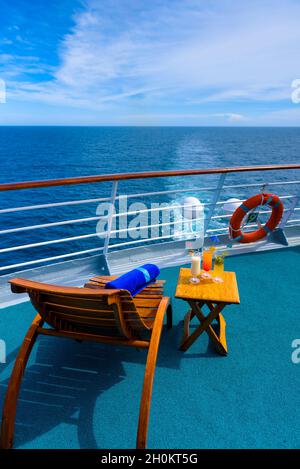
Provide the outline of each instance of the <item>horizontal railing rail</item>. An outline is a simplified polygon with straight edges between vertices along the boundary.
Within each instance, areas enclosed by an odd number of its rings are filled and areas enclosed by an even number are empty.
[[[60,260],[72,257],[75,257],[92,253],[98,253],[103,252],[104,247],[98,247],[96,248],[79,251],[64,254],[55,256],[48,257],[20,263],[11,264],[6,266],[2,266],[0,267],[0,271],[4,271],[17,268],[30,266],[47,262]]]

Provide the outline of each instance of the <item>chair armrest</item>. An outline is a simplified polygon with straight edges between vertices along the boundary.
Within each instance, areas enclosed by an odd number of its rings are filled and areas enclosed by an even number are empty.
[[[95,297],[99,296],[100,292],[99,286],[96,291],[78,287],[74,287],[54,285],[44,283],[40,282],[31,281],[26,279],[19,278],[15,278],[9,281],[11,288],[12,292],[17,293],[32,292],[32,291],[52,293],[55,294],[63,294],[76,296],[83,297],[81,296],[91,297]],[[114,295],[119,294],[120,290],[114,289],[101,289],[101,295],[109,297]]]

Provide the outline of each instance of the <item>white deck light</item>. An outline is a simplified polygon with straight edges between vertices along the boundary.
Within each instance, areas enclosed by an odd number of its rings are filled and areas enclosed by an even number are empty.
[[[232,213],[241,205],[243,201],[239,199],[235,198],[229,198],[223,205],[223,210],[228,213]]]

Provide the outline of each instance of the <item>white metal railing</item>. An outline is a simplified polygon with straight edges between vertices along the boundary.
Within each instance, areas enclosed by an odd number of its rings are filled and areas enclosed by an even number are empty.
[[[0,267],[0,271],[5,271],[9,269],[13,269],[17,268],[30,266],[47,262],[60,260],[63,259],[80,256],[81,255],[85,255],[91,253],[98,253],[103,251],[103,248],[99,247],[91,249],[90,249],[68,253],[61,255],[53,256],[24,262],[12,264],[6,266],[2,266]]]
[[[131,216],[142,213],[150,214],[154,212],[160,213],[164,211],[193,207],[177,203],[164,206],[147,208],[140,210],[129,210],[125,212],[114,213],[113,206],[125,196],[118,193],[118,179],[112,179],[111,196],[67,201],[20,206],[0,209],[0,215],[30,211],[107,202],[111,203],[107,215],[76,218],[38,224],[32,224],[14,227],[10,226],[0,230],[0,243],[3,236],[15,233],[22,233],[33,230],[61,227],[65,225],[77,225],[85,223],[97,222],[101,220],[106,221],[107,226],[105,231],[99,233],[95,232],[37,242],[31,242],[5,247],[0,247],[0,255],[25,250],[96,238],[103,238],[103,245],[87,249],[34,259],[28,259],[21,262],[15,262],[5,265],[0,265],[0,272],[28,266],[86,255],[92,253],[102,253],[106,256],[109,251],[123,247],[139,245],[145,243],[163,241],[174,238],[174,234],[163,234],[146,238],[129,240],[125,236],[122,242],[111,243],[111,236],[129,233],[135,228],[128,228],[113,229],[113,220],[126,216]],[[203,202],[206,213],[204,226],[205,234],[223,234],[228,231],[228,226],[210,226],[217,220],[227,220],[232,216],[219,210],[226,201],[225,194],[228,190],[244,194],[248,188],[263,188],[267,192],[269,187],[281,186],[286,188],[297,186],[296,194],[283,194],[279,197],[287,203],[280,226],[281,230],[286,226],[294,226],[300,224],[300,218],[294,217],[300,209],[299,203],[300,193],[300,179],[291,180],[260,182],[241,184],[225,184],[227,174],[231,172],[240,172],[230,169],[220,171],[218,182],[215,186],[206,186],[184,189],[177,189],[126,194],[127,199],[147,199],[159,196],[169,196],[173,194],[200,193],[202,197],[207,192],[212,192],[211,200]],[[139,227],[140,231],[156,228],[162,229],[167,226],[173,226],[182,221],[148,223]],[[300,165],[292,167],[279,167],[283,170],[300,169]],[[186,231],[183,235],[193,237],[194,233]],[[257,166],[246,171],[257,171]],[[162,177],[165,173],[160,173],[154,177]],[[271,213],[270,209],[258,213]],[[198,174],[206,174],[201,170]],[[269,169],[279,169],[277,166]],[[240,195],[243,199],[248,197]],[[183,178],[186,174],[180,174]],[[140,179],[144,178],[142,173]]]
[[[0,214],[6,213],[10,213],[22,211],[34,210],[43,209],[62,206],[78,205],[85,204],[94,203],[105,202],[110,200],[110,198],[96,198],[94,199],[89,199],[70,201],[53,203],[43,204],[36,205],[24,206],[13,208],[2,209],[0,210]]]

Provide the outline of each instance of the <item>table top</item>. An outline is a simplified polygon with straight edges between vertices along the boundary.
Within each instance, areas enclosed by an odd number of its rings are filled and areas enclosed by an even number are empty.
[[[187,300],[203,300],[207,301],[239,304],[240,302],[238,289],[235,272],[230,272],[224,271],[220,276],[223,278],[224,282],[220,283],[214,283],[211,279],[207,280],[200,280],[200,283],[196,284],[190,283],[191,273],[190,268],[181,268],[180,271],[176,290],[175,297]]]

